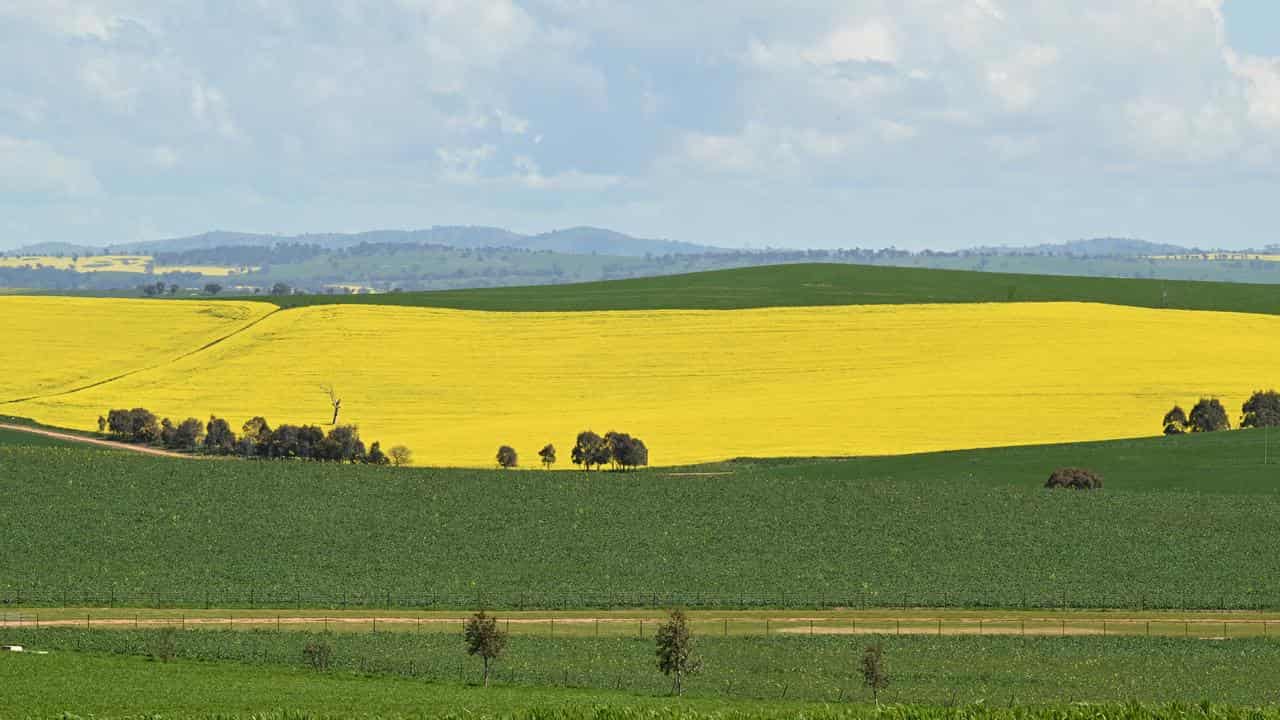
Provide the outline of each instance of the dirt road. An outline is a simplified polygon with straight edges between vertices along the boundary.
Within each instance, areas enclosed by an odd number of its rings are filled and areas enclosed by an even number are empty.
[[[0,423],[0,429],[37,435],[72,442],[112,449],[158,456],[177,458],[195,458],[200,456],[177,453],[150,447],[81,436],[74,434],[21,425],[5,423]]]

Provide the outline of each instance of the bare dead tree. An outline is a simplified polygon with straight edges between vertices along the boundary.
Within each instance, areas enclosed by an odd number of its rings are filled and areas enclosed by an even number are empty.
[[[333,413],[331,425],[336,425],[341,407],[341,399],[338,397],[334,388],[331,384],[322,384],[321,388],[328,396],[333,409]]]

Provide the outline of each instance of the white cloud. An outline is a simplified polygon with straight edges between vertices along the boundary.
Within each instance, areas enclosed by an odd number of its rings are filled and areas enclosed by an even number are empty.
[[[100,192],[101,187],[90,166],[81,160],[62,154],[43,142],[28,140],[0,135],[0,192],[46,194],[60,196],[87,196]]]
[[[220,90],[197,80],[192,83],[191,90],[190,109],[192,117],[202,126],[215,132],[225,138],[236,138],[240,133],[231,116],[226,98]]]
[[[1245,85],[1245,93],[1248,103],[1248,115],[1250,120],[1260,127],[1273,130],[1280,129],[1280,58],[1266,58],[1242,56],[1229,49],[1224,56],[1231,70]]]

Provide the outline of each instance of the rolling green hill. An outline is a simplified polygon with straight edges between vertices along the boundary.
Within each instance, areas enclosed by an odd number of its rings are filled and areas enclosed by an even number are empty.
[[[790,264],[657,277],[576,284],[359,295],[307,295],[273,296],[268,299],[282,307],[342,303],[369,303],[505,311],[554,311],[664,309],[728,309],[758,307],[869,304],[1036,301],[1085,301],[1144,307],[1250,312],[1280,314],[1280,286],[1200,282],[1028,275],[836,264]]]
[[[0,553],[0,602],[231,605],[375,603],[408,606],[572,606],[666,604],[801,607],[833,605],[1164,607],[1280,607],[1280,537],[1273,531],[1280,512],[1280,464],[1262,465],[1264,434],[1257,430],[1170,438],[879,458],[734,462],[680,470],[604,473],[373,468],[265,461],[174,460],[86,449],[0,445],[0,527],[5,527],[5,553]],[[1100,493],[1046,492],[1041,486],[1050,470],[1063,464],[1094,468],[1107,479]]]

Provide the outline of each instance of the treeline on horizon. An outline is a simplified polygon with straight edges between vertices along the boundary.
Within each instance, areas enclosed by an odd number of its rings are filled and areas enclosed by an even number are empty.
[[[1181,406],[1176,404],[1162,418],[1163,433],[1168,436],[1189,433],[1226,431],[1231,429],[1230,419],[1225,408],[1217,398],[1201,398],[1188,414]],[[1274,390],[1260,391],[1254,392],[1243,405],[1239,427],[1243,429],[1251,428],[1280,427],[1280,393]]]
[[[292,459],[376,465],[399,465],[407,463],[411,457],[409,449],[399,444],[384,453],[378,440],[366,448],[355,425],[335,425],[326,434],[319,426],[282,424],[273,429],[264,417],[256,416],[244,423],[238,437],[227,420],[212,415],[206,423],[192,417],[175,424],[168,418],[161,419],[145,408],[111,409],[106,416],[97,418],[99,431],[119,441],[157,446],[178,452],[265,459]]]
[[[550,284],[657,276],[720,269],[817,262],[1039,274],[1273,283],[1280,282],[1280,262],[1257,260],[1214,261],[1215,253],[1191,253],[1200,260],[1164,260],[1134,255],[1098,253],[1052,254],[1043,250],[986,248],[954,251],[882,249],[791,250],[773,249],[634,256],[565,253],[505,247],[462,248],[426,243],[363,243],[346,248],[328,249],[316,244],[291,242],[265,246],[224,246],[183,251],[164,251],[153,254],[160,271],[143,277],[161,278],[186,290],[198,289],[207,278],[197,273],[164,272],[164,265],[209,265],[259,268],[236,276],[234,282],[246,289],[258,288],[261,293],[281,281],[311,295],[342,291],[337,285],[360,284],[380,291],[449,289]],[[0,268],[0,286],[60,290],[132,290],[137,288],[139,273],[83,272],[46,268]]]

